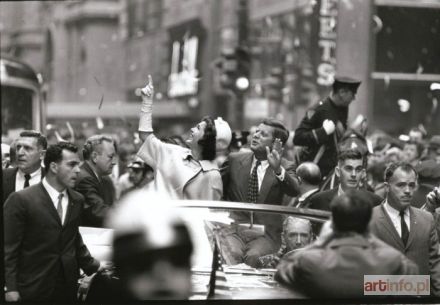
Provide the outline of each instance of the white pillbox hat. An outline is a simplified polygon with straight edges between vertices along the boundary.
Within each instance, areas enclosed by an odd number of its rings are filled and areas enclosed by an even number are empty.
[[[219,150],[226,149],[229,145],[231,141],[232,137],[232,132],[230,127],[229,124],[220,117],[218,117],[218,118],[214,120],[217,136],[216,134],[216,149]]]

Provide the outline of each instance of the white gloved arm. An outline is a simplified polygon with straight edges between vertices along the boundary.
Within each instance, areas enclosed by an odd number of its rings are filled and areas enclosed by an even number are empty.
[[[324,119],[322,126],[324,129],[327,135],[328,135],[332,134],[335,130],[335,125],[333,121],[328,119],[326,119],[325,121]]]
[[[148,77],[148,82],[146,86],[141,90],[142,102],[140,115],[139,126],[138,130],[143,133],[149,133],[153,132],[152,123],[152,119],[153,99],[154,91],[153,82],[150,74]]]

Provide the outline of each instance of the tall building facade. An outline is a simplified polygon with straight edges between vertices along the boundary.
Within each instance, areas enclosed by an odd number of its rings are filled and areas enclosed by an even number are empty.
[[[307,108],[329,93],[334,73],[355,76],[363,81],[356,99],[350,108],[350,120],[361,114],[366,116],[371,126],[395,134],[406,132],[409,127],[422,123],[432,132],[440,129],[439,108],[429,87],[432,82],[440,82],[440,34],[440,0],[346,0],[184,0],[103,0],[105,1],[1,2],[2,52],[8,51],[30,63],[43,77],[47,94],[48,120],[94,121],[99,116],[105,125],[122,126],[135,129],[140,101],[139,89],[145,85],[149,73],[153,76],[156,93],[154,113],[154,123],[158,131],[180,134],[204,115],[222,116],[231,121],[234,128],[249,128],[263,118],[273,116],[284,120],[290,129],[295,129]],[[237,119],[237,98],[229,91],[222,88],[219,81],[220,73],[216,63],[223,50],[233,48],[242,43],[239,39],[242,24],[246,25],[246,43],[251,55],[250,86],[242,100],[243,116]],[[277,99],[268,93],[275,72],[280,76],[281,88]],[[239,10],[243,4],[247,11],[245,23],[240,19]]]

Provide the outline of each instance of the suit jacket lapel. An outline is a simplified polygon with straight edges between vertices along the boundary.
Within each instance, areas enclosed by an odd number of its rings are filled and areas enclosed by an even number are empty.
[[[409,210],[410,220],[409,235],[407,243],[405,248],[408,248],[417,234],[417,232],[416,231],[418,226],[417,225],[416,216],[414,212],[412,207],[410,207]]]
[[[103,188],[103,184],[101,180],[97,176],[93,170],[87,162],[84,162],[83,165],[84,168],[95,181],[98,187],[99,191],[102,197],[105,193]]]
[[[250,174],[253,158],[253,154],[251,153],[243,156],[243,158],[239,161],[241,167],[238,171],[237,176],[238,174],[238,180],[241,185],[240,189],[243,191],[243,196],[245,201],[247,198],[247,193]]]
[[[405,247],[402,240],[399,235],[394,226],[389,216],[384,207],[384,204],[382,203],[380,211],[381,211],[380,218],[381,219],[379,219],[382,224],[382,226],[389,234],[402,249],[406,248]]]
[[[47,191],[41,182],[39,184],[41,188],[41,190],[43,194],[43,203],[46,207],[50,214],[56,219],[60,226],[61,226],[61,221],[56,209]]]
[[[271,188],[273,183],[274,183],[276,178],[274,173],[271,167],[269,166],[266,170],[261,186],[258,197],[257,202],[261,203],[265,203],[264,202]]]
[[[7,180],[3,182],[3,185],[5,185],[5,190],[2,191],[6,194],[10,194],[13,192],[15,192],[16,184],[16,177],[18,173],[18,168],[15,168],[15,169],[9,172],[9,176],[5,177],[5,180]],[[4,198],[5,200],[8,198]]]
[[[68,197],[68,204],[65,219],[63,225],[64,226],[69,222],[72,215],[72,210],[74,207],[74,206],[78,200],[78,197],[69,189],[67,189]]]

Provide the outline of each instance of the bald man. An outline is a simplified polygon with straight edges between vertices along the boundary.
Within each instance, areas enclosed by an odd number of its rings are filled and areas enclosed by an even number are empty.
[[[279,250],[275,253],[262,256],[258,259],[258,268],[276,268],[281,257],[282,257],[287,253],[303,248],[309,244],[310,244],[313,238],[312,225],[310,221],[305,219],[289,216],[284,220],[283,225],[283,231],[281,237],[281,246]]]
[[[309,199],[310,197],[319,191],[319,185],[321,181],[321,173],[319,167],[315,163],[309,162],[304,162],[298,166],[297,171],[298,178],[299,182],[299,195],[296,197],[291,199],[288,206],[291,206],[301,208],[308,208],[310,204]]]

